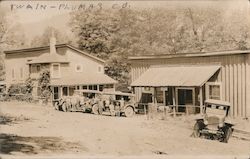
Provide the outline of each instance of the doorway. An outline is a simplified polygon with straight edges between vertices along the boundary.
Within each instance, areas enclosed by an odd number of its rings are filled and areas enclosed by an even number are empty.
[[[194,102],[195,104],[194,88],[177,88],[176,92],[177,100],[177,111],[180,112],[186,112],[186,114],[188,110],[189,113],[193,113],[191,112],[196,110],[195,109],[193,106],[195,105]]]
[[[53,100],[58,100],[59,98],[59,88],[57,87],[53,87]]]

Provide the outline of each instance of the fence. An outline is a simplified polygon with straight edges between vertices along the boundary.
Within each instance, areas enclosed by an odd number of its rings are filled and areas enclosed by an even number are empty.
[[[174,117],[182,115],[187,115],[194,114],[203,113],[204,107],[204,106],[188,105],[166,105],[168,106],[152,103],[138,103],[138,112],[139,114],[143,114],[148,116],[148,118],[152,118],[158,114],[162,114],[162,116],[170,116]],[[201,109],[203,110],[200,110]]]

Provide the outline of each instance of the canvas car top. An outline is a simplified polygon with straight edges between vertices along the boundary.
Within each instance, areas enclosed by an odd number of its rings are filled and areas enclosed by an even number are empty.
[[[115,95],[128,96],[136,96],[134,94],[130,93],[126,93],[118,91],[113,91],[111,92],[103,92],[103,94],[111,95]]]
[[[204,103],[216,104],[217,105],[226,106],[230,107],[230,103],[225,101],[219,100],[209,99],[204,101],[206,102]]]

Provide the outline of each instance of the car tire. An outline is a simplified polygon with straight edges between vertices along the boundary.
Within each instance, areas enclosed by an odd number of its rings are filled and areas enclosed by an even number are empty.
[[[99,113],[99,108],[97,104],[94,104],[92,107],[92,113],[96,115],[100,114]]]
[[[232,135],[232,131],[233,131],[231,127],[226,127],[223,132],[224,132],[224,133],[223,137],[222,142],[227,143],[228,143],[228,141],[231,135]]]
[[[201,131],[203,127],[202,126],[203,123],[201,121],[197,121],[194,126],[193,131],[193,135],[196,139],[197,138],[201,136],[200,129]]]
[[[127,106],[129,107],[126,107],[124,113],[126,117],[132,117],[134,114],[134,110],[131,106]]]

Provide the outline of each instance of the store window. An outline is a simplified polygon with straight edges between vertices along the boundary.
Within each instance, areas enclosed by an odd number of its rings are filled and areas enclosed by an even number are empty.
[[[103,91],[104,86],[103,85],[99,85],[99,91]]]
[[[68,87],[63,87],[63,96],[68,96]]]
[[[88,89],[86,85],[85,85],[81,87],[83,88],[81,89],[86,89],[84,90]]]
[[[69,87],[69,96],[73,96],[75,88],[76,87]]]
[[[206,85],[207,98],[210,99],[222,100],[221,99],[221,83],[210,82],[209,81]]]
[[[163,103],[163,89],[162,91],[161,87],[157,87],[156,90],[156,97],[157,103]]]

